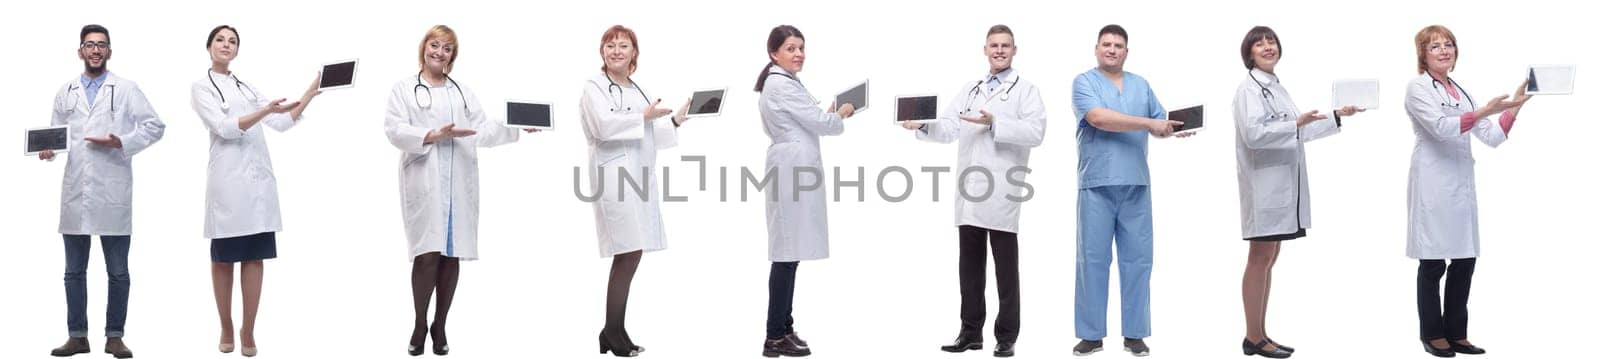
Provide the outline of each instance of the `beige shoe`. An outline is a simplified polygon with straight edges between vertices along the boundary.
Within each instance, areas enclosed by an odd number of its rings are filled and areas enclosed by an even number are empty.
[[[236,346],[232,343],[222,343],[218,345],[218,350],[222,353],[232,353]]]
[[[244,357],[253,357],[257,355],[257,347],[243,347],[240,351]]]

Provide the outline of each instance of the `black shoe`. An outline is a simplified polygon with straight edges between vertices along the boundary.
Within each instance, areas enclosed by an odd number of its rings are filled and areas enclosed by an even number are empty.
[[[1426,352],[1436,357],[1446,358],[1450,358],[1455,356],[1455,352],[1451,351],[1449,347],[1443,348],[1436,348],[1429,343],[1427,340],[1422,343],[1424,347]]]
[[[1294,348],[1281,344],[1270,338],[1265,338],[1266,341],[1269,342],[1276,347],[1286,352],[1292,353],[1296,352]]]
[[[133,352],[125,344],[120,337],[111,337],[107,339],[104,349],[104,352],[108,354],[112,354],[115,359],[124,359],[133,358]]]
[[[780,356],[801,357],[812,354],[808,347],[799,346],[796,342],[793,341],[787,336],[774,339],[765,340],[762,354],[764,357],[775,358]]]
[[[1072,352],[1073,356],[1086,356],[1102,350],[1103,344],[1102,340],[1080,340],[1080,342],[1073,347]]]
[[[414,331],[408,345],[407,353],[411,356],[420,356],[424,354],[425,350],[425,341],[427,333],[427,327],[417,327]]]
[[[52,350],[50,355],[57,357],[69,357],[76,354],[89,353],[91,350],[89,342],[86,337],[75,337],[69,339],[66,343],[59,347]]]
[[[620,335],[608,336],[607,331],[603,330],[598,337],[600,354],[605,354],[609,352],[615,356],[620,357],[634,357],[638,355],[638,351],[621,339]]]
[[[799,337],[797,332],[791,332],[785,336],[785,338],[796,345],[801,348],[809,348],[808,343],[804,340]]]
[[[1133,356],[1140,357],[1149,356],[1150,349],[1142,339],[1137,339],[1125,338],[1124,343],[1124,350],[1131,353]]]
[[[1289,358],[1293,354],[1280,347],[1276,347],[1270,351],[1264,348],[1270,344],[1270,340],[1264,340],[1258,343],[1252,343],[1247,337],[1242,343],[1243,354],[1247,356],[1252,355],[1257,355],[1268,358]]]
[[[1474,345],[1463,345],[1451,340],[1449,343],[1450,350],[1456,353],[1474,355],[1485,354],[1486,350]]]
[[[954,353],[958,353],[970,350],[983,350],[982,338],[968,338],[963,336],[959,336],[953,343],[941,347],[942,351]]]
[[[994,354],[995,357],[1010,357],[1014,356],[1014,343],[1008,342],[1000,342],[996,347]]]
[[[439,356],[444,356],[449,354],[450,348],[449,349],[447,338],[442,327],[434,328],[432,325],[429,330],[429,333],[433,341],[432,350],[433,354]],[[434,326],[440,326],[436,322]]]

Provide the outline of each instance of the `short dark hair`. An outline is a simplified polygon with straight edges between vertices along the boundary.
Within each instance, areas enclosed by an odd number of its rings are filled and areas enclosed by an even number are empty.
[[[80,32],[80,43],[86,40],[86,38],[89,34],[96,33],[100,33],[105,35],[109,44],[110,38],[109,30],[101,25],[94,24],[90,24],[84,26]]]
[[[1247,69],[1254,69],[1256,66],[1252,55],[1253,45],[1257,42],[1264,40],[1270,40],[1276,43],[1278,47],[1277,51],[1280,59],[1283,53],[1283,48],[1281,42],[1276,34],[1271,28],[1264,26],[1256,26],[1249,31],[1241,44],[1240,51],[1244,65]]]
[[[1124,43],[1128,41],[1128,35],[1125,29],[1119,25],[1114,24],[1110,24],[1105,26],[1101,28],[1097,36],[1096,40],[1098,43],[1100,37],[1102,37],[1107,34],[1113,34],[1121,37],[1124,39]]]
[[[225,29],[231,31],[235,33],[236,39],[240,37],[237,30],[233,27],[229,25],[220,25],[211,30],[206,40],[206,47],[209,49],[210,44],[217,35],[221,31]],[[242,42],[242,40],[238,42]]]
[[[1011,29],[1008,26],[1001,24],[990,27],[986,35],[1003,34],[1014,36]]]

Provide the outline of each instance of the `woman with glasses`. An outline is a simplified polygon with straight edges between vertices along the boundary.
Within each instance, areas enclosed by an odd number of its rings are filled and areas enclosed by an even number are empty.
[[[297,101],[262,97],[255,87],[243,81],[230,70],[230,64],[238,55],[240,40],[237,30],[227,24],[212,29],[205,42],[212,63],[205,78],[194,82],[191,87],[191,105],[210,133],[210,158],[207,168],[206,213],[203,234],[210,239],[212,285],[221,327],[221,335],[218,351],[231,353],[235,346],[231,305],[235,263],[239,263],[244,316],[239,335],[242,356],[251,357],[257,354],[254,328],[263,282],[264,260],[276,257],[275,233],[282,230],[276,182],[262,126],[283,133],[298,124],[306,108],[319,93],[319,75]]]
[[[1526,83],[1518,87],[1513,98],[1502,95],[1483,101],[1472,96],[1449,76],[1459,59],[1456,38],[1449,29],[1433,24],[1415,34],[1416,68],[1420,76],[1407,85],[1405,108],[1416,137],[1408,181],[1408,210],[1407,257],[1419,260],[1417,276],[1417,303],[1421,336],[1425,351],[1437,357],[1452,357],[1456,354],[1482,354],[1486,351],[1467,340],[1467,303],[1479,245],[1474,163],[1470,138],[1474,137],[1490,147],[1496,147],[1506,140],[1521,108],[1530,97],[1525,92]],[[1445,281],[1442,309],[1439,282],[1442,277]]]

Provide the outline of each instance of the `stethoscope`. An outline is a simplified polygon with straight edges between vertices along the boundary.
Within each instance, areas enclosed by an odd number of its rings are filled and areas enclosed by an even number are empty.
[[[74,83],[69,85],[68,92],[72,94],[72,103],[69,104],[68,110],[75,109],[77,103],[78,103],[80,95],[78,93],[82,86]],[[111,111],[115,114],[115,84],[106,83],[102,86],[109,86],[110,97],[109,98]]]
[[[1438,79],[1433,79],[1431,84],[1435,92],[1441,96],[1441,106],[1459,110],[1460,100],[1453,104],[1448,103],[1450,96],[1445,93],[1441,93],[1439,85],[1443,83]],[[1460,85],[1453,80],[1453,78],[1447,78],[1451,86],[1455,87],[1459,93],[1463,95],[1467,100],[1470,108],[1476,108],[1475,102],[1467,92],[1463,90]]]
[[[432,102],[431,92],[426,84],[424,84],[421,78],[421,71],[417,75],[417,83],[414,87],[414,102],[422,109],[430,109]],[[460,87],[453,79],[446,74],[445,77],[449,84],[453,85],[461,95],[462,99],[463,111],[468,111],[467,104],[465,100],[465,96]],[[426,100],[423,99],[425,96]]]
[[[984,80],[976,83],[969,92],[969,98],[967,102],[967,108],[960,113],[964,114],[971,112],[972,105],[975,101],[974,100],[981,94],[980,89],[990,78],[986,78]],[[1003,103],[1009,100],[1009,94],[1020,81],[1020,76],[1016,76],[1011,82],[1011,84],[998,96]],[[990,101],[985,101],[985,105]],[[994,99],[991,96],[989,100]],[[991,78],[998,78],[992,76]]]
[[[603,74],[609,82],[607,89],[607,94],[613,104],[610,112],[626,112],[631,111],[631,107],[624,107],[624,99],[625,91],[622,86],[616,83],[610,78],[608,74]],[[642,91],[642,87],[637,82],[633,82],[630,77],[629,80],[644,99],[646,104],[650,102],[648,96]]]
[[[1280,111],[1277,108],[1275,100],[1275,95],[1267,85],[1254,76],[1254,71],[1250,71],[1248,74],[1254,83],[1256,83],[1260,89],[1262,98],[1269,112],[1269,116],[1273,118],[1287,116],[1287,114]]]
[[[208,70],[207,78],[208,78],[213,86],[222,102],[221,104],[221,108],[224,113],[230,112],[231,107],[225,96],[215,82],[214,77],[211,76],[212,72]],[[241,94],[250,97],[254,97],[258,98],[258,94],[256,94],[252,91],[248,91],[243,85],[241,80],[229,73],[228,77],[235,81],[236,86]],[[257,100],[250,98],[245,99],[251,103],[257,102],[255,101]]]

